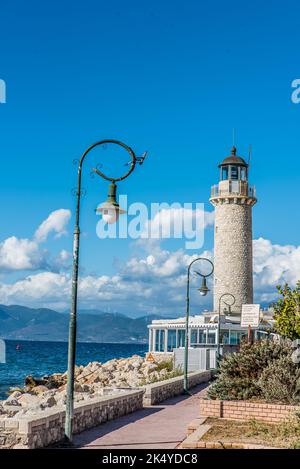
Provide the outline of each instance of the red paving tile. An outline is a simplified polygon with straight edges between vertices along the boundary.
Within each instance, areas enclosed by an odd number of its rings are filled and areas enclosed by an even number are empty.
[[[140,448],[147,449],[170,449],[175,448],[183,441],[186,436],[186,429],[191,420],[199,417],[199,400],[203,395],[207,384],[195,387],[191,390],[192,396],[179,396],[165,401],[159,405],[151,406],[103,424],[74,437],[74,444],[78,447],[85,449],[129,449],[131,448],[136,449]]]

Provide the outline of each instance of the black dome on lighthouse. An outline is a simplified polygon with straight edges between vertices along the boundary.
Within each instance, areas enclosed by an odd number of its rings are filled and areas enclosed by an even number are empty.
[[[236,165],[241,166],[248,167],[248,165],[243,158],[240,157],[236,155],[236,152],[237,150],[235,146],[233,146],[231,150],[231,155],[225,158],[219,166],[219,167],[229,165]]]

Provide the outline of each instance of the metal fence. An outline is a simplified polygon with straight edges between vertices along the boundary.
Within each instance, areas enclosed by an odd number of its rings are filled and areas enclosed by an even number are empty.
[[[188,355],[188,372],[203,370],[215,369],[217,365],[216,360],[217,351],[216,348],[204,348],[189,348]],[[175,368],[183,369],[184,365],[184,348],[174,348],[174,362]]]

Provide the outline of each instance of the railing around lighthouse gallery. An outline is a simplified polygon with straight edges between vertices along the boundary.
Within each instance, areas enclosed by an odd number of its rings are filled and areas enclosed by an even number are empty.
[[[218,184],[211,187],[211,198],[226,196],[240,196],[247,197],[256,198],[256,191],[255,186],[250,186],[247,182],[243,181],[234,181],[228,180],[226,181],[222,181]]]

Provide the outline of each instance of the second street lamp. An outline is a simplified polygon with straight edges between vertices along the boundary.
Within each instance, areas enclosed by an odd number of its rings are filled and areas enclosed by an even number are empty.
[[[117,221],[120,213],[125,213],[125,210],[121,209],[116,199],[116,182],[121,181],[128,177],[134,170],[137,162],[141,165],[146,157],[146,153],[141,157],[137,157],[132,149],[122,142],[115,140],[101,140],[93,144],[84,152],[79,161],[77,186],[76,195],[76,209],[73,248],[72,294],[69,330],[68,355],[68,367],[67,378],[66,401],[65,434],[65,438],[68,443],[72,443],[73,425],[74,397],[75,363],[76,349],[77,306],[78,286],[79,249],[80,237],[80,230],[79,226],[80,216],[81,189],[82,169],[83,163],[88,153],[96,147],[109,144],[117,145],[127,151],[130,155],[129,168],[126,173],[117,178],[112,178],[107,176],[97,168],[92,171],[111,183],[107,201],[99,206],[96,211],[102,213],[104,221],[110,224]]]
[[[188,358],[189,336],[189,323],[190,301],[190,273],[192,265],[197,261],[201,261],[202,260],[208,262],[211,266],[211,270],[208,274],[204,274],[195,270],[196,274],[202,277],[202,281],[201,286],[198,290],[201,296],[205,296],[209,291],[207,284],[206,279],[213,274],[214,266],[212,262],[209,259],[200,257],[195,259],[190,263],[188,267],[187,278],[187,285],[186,308],[186,312],[185,335],[185,340],[184,363],[184,393],[188,394]]]
[[[233,294],[229,293],[223,293],[219,298],[218,316],[218,320],[217,339],[217,360],[219,360],[220,356],[220,332],[221,328],[220,324],[221,320],[221,306],[222,298],[227,307],[228,305],[229,314],[231,311],[231,306],[233,306],[234,305],[236,300]],[[227,302],[223,299],[226,295],[227,296],[231,298],[231,302],[229,303]]]

